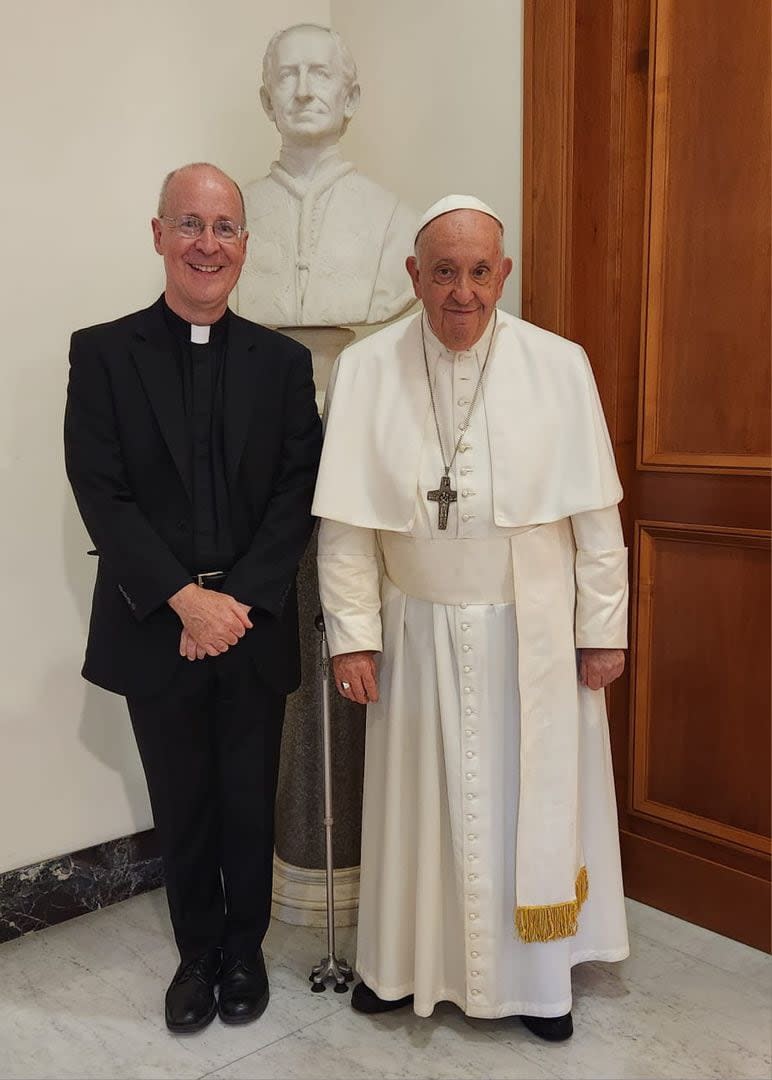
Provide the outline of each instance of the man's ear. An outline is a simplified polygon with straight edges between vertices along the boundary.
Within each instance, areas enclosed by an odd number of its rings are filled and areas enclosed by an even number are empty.
[[[265,86],[260,86],[259,95],[262,107],[268,118],[273,122],[275,121],[275,115],[270,96]]]
[[[163,254],[161,247],[161,234],[162,228],[160,220],[155,217],[151,219],[151,225],[153,237],[154,247],[158,254]]]
[[[405,266],[413,284],[414,292],[417,298],[421,299],[420,279],[417,259],[413,254],[406,259]]]
[[[350,120],[358,109],[360,101],[361,93],[360,87],[358,83],[354,83],[349,89],[344,106],[344,116],[346,120]]]

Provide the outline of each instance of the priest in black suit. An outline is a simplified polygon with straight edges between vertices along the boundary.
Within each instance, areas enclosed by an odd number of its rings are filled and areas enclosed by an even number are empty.
[[[312,529],[310,509],[321,443],[309,352],[294,341],[232,314],[226,304],[244,263],[247,240],[242,194],[235,182],[210,164],[179,168],[165,179],[152,227],[155,249],[165,259],[165,294],[148,309],[73,334],[65,425],[67,475],[99,559],[83,677],[126,697],[162,846],[169,908],[181,962],[166,996],[166,1025],[175,1032],[199,1031],[218,1011],[223,1021],[237,1024],[260,1016],[269,998],[261,945],[270,918],[275,790],[285,698],[300,680],[295,574]]]

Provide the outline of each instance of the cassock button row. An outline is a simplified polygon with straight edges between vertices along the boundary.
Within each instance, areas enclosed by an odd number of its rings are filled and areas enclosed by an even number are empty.
[[[481,973],[477,970],[472,970],[470,973],[472,977],[479,977]]]
[[[472,821],[475,820],[475,815],[469,813],[465,816],[468,821]]]
[[[476,778],[476,774],[469,772],[468,771],[465,775],[465,780],[470,781]]]
[[[467,644],[462,645],[462,649],[465,653],[466,652],[472,651],[472,646]]]
[[[471,751],[467,751],[465,756],[469,759],[476,757],[474,752],[470,750]]]
[[[477,940],[479,937],[479,933],[474,932],[470,932],[469,936],[471,940]]]
[[[472,669],[471,665],[464,665],[463,668],[463,672],[465,673],[469,673],[473,670]]]
[[[475,959],[479,957],[479,951],[474,951],[474,950],[470,952],[470,956]]]
[[[471,706],[467,706],[464,711],[466,716],[472,715],[474,711],[472,707]]]
[[[477,913],[470,913],[469,918],[470,921],[476,921],[478,917]]]
[[[473,692],[473,688],[472,687],[467,685],[468,686],[464,686],[464,691],[467,695]]]
[[[471,737],[474,733],[473,729],[465,729],[465,735]]]
[[[482,992],[478,989],[472,989],[471,992],[472,995],[477,996]]]
[[[461,622],[461,627],[462,631],[466,631],[470,628],[470,624],[466,622]]]
[[[463,609],[465,609],[468,607],[468,603],[466,602],[461,602],[459,606]]]
[[[474,800],[475,796],[473,793],[468,793],[465,798],[469,801]]]

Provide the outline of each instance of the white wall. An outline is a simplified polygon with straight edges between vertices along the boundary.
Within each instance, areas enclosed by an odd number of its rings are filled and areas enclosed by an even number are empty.
[[[289,21],[329,21],[328,0],[217,0],[26,0],[2,5],[0,103],[3,166],[0,193],[4,255],[0,275],[3,391],[0,395],[0,567],[3,613],[0,622],[0,871],[136,831],[152,824],[143,777],[122,700],[84,683],[79,677],[94,570],[88,543],[63,475],[61,432],[69,334],[76,327],[107,320],[150,303],[162,289],[161,264],[153,250],[149,225],[163,174],[189,160],[212,160],[241,178],[262,174],[276,142],[257,100],[258,72],[267,37]]]
[[[449,190],[471,191],[493,204],[506,220],[510,252],[519,252],[521,44],[521,0],[371,0],[65,0],[2,1],[0,52],[0,127],[3,155],[0,189],[4,251],[0,280],[3,391],[0,395],[0,570],[3,603],[0,621],[0,872],[142,829],[152,824],[142,773],[122,700],[86,684],[79,678],[95,566],[85,553],[89,545],[64,478],[60,439],[70,330],[117,316],[151,302],[162,288],[160,261],[151,248],[149,225],[161,178],[169,169],[189,160],[212,159],[243,182],[265,173],[279,140],[257,103],[257,75],[265,44],[274,30],[300,20],[331,23],[346,37],[359,64],[363,104],[345,139],[344,152],[366,173],[421,209]],[[518,311],[519,287],[512,283],[503,306]]]

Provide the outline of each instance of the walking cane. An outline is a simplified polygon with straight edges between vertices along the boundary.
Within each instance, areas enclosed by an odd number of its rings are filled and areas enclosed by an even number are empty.
[[[313,968],[310,977],[312,991],[316,993],[325,991],[327,979],[333,980],[335,993],[345,993],[348,989],[347,983],[353,979],[353,971],[344,959],[335,957],[334,871],[333,858],[333,793],[329,680],[330,658],[323,616],[321,612],[315,619],[316,629],[321,633],[322,709],[324,781],[324,820],[326,847],[326,884],[328,951],[326,958]]]

